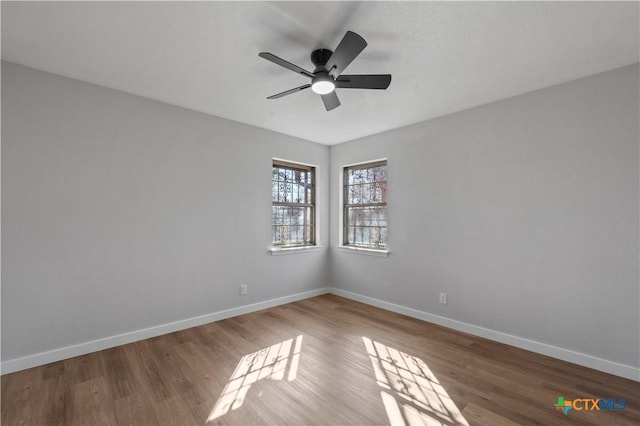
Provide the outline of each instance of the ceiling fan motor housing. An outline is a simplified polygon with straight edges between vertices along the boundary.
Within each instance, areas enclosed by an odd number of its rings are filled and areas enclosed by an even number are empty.
[[[311,54],[311,59],[312,63],[316,66],[314,73],[320,72],[321,71],[325,71],[324,67],[332,55],[334,53],[330,50],[326,49],[316,49]]]

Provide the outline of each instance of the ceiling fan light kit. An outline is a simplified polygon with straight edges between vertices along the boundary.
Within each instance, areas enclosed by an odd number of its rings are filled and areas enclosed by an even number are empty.
[[[334,80],[325,70],[316,74],[316,76],[312,80],[311,90],[318,94],[323,95],[330,93],[335,89],[335,84]]]
[[[274,63],[311,79],[311,84],[306,84],[268,97],[267,99],[275,99],[304,90],[311,87],[312,91],[320,95],[326,110],[330,111],[340,106],[340,102],[335,92],[335,88],[368,89],[378,89],[383,90],[387,88],[391,81],[391,74],[369,75],[347,75],[341,74],[346,68],[360,53],[367,45],[366,41],[359,35],[352,31],[348,31],[334,51],[323,49],[314,50],[311,54],[311,61],[316,66],[313,73],[286,61],[268,52],[260,52],[259,56]]]

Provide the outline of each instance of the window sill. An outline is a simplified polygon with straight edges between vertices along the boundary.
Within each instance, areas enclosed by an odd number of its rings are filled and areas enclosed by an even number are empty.
[[[324,248],[321,246],[304,246],[300,247],[295,247],[285,248],[271,247],[269,250],[272,256],[279,255],[294,254],[310,252],[320,251]]]
[[[382,257],[389,257],[389,250],[381,250],[362,248],[357,247],[341,246],[337,246],[336,249],[342,252],[354,253],[364,255]]]

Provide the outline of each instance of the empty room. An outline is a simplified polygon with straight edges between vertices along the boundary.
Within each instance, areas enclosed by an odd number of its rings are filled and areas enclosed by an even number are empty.
[[[1,1],[1,425],[9,425],[583,425],[640,425],[640,2],[413,2]]]

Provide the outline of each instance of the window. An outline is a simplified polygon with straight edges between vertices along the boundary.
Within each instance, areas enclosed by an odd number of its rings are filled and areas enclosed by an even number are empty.
[[[346,167],[344,168],[343,217],[343,245],[362,248],[382,250],[387,249],[387,165],[386,160],[377,162]]]
[[[315,167],[274,160],[272,170],[272,246],[280,248],[315,245]]]

